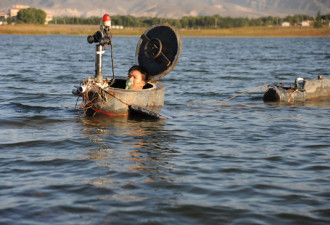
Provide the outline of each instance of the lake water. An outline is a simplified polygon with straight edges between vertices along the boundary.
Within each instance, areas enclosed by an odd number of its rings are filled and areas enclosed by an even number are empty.
[[[173,117],[166,120],[131,120],[126,118],[92,119],[84,118],[81,112],[74,109],[77,98],[71,94],[73,87],[89,76],[94,76],[94,46],[87,43],[85,36],[30,36],[0,35],[0,87],[1,91],[0,114],[0,224],[211,224],[330,224],[330,101],[278,104],[263,103],[261,90],[239,96],[225,103],[210,101],[200,104],[189,101],[225,100],[238,93],[252,90],[259,86],[277,82],[292,83],[299,76],[306,78],[315,78],[320,74],[329,78],[330,52],[330,38],[183,38],[182,54],[179,63],[172,72],[160,80],[166,85],[165,108]],[[139,37],[114,37],[115,77],[126,77],[128,68],[135,62],[135,51]],[[111,77],[110,51],[108,49],[104,59],[104,77]]]

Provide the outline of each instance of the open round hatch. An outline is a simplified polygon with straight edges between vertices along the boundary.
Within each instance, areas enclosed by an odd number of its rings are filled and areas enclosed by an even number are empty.
[[[180,57],[181,51],[181,38],[178,32],[171,26],[167,24],[160,25],[155,25],[149,29],[141,36],[137,46],[136,53],[136,58],[137,64],[144,67],[148,72],[151,80],[156,80],[168,74],[176,65]]]

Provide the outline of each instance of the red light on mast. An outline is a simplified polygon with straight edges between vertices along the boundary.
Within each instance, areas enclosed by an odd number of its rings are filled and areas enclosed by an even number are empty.
[[[104,26],[109,27],[111,27],[111,18],[109,14],[104,14],[103,18],[103,22]]]

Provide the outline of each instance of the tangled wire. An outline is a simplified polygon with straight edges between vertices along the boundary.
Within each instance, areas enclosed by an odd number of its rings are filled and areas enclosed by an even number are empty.
[[[246,91],[246,92],[239,93],[226,100],[222,101],[216,100],[217,99],[212,99],[206,100],[201,102],[193,100],[187,103],[186,105],[187,107],[192,103],[197,103],[201,105],[205,103],[210,101],[214,101],[220,103],[225,103],[236,97],[240,96],[240,95],[253,93],[255,90],[260,89],[260,91],[264,93],[268,91],[269,87],[269,85],[263,85],[259,86],[250,91]],[[265,91],[262,90],[263,86],[264,87],[268,89]]]

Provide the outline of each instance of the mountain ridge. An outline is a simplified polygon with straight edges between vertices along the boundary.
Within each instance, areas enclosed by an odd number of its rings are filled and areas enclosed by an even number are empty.
[[[200,0],[160,0],[156,1],[152,0],[92,0],[87,2],[78,0],[1,0],[0,5],[0,10],[4,11],[16,4],[28,5],[31,7],[40,8],[55,16],[75,16],[80,17],[101,16],[105,13],[112,15],[130,15],[138,17],[144,16],[149,17],[174,18],[181,18],[184,16],[190,16],[213,15],[218,14],[222,16],[241,17],[245,17],[284,16],[298,14],[303,14],[315,16],[319,10],[323,14],[330,14],[330,0],[205,0],[201,2]]]

